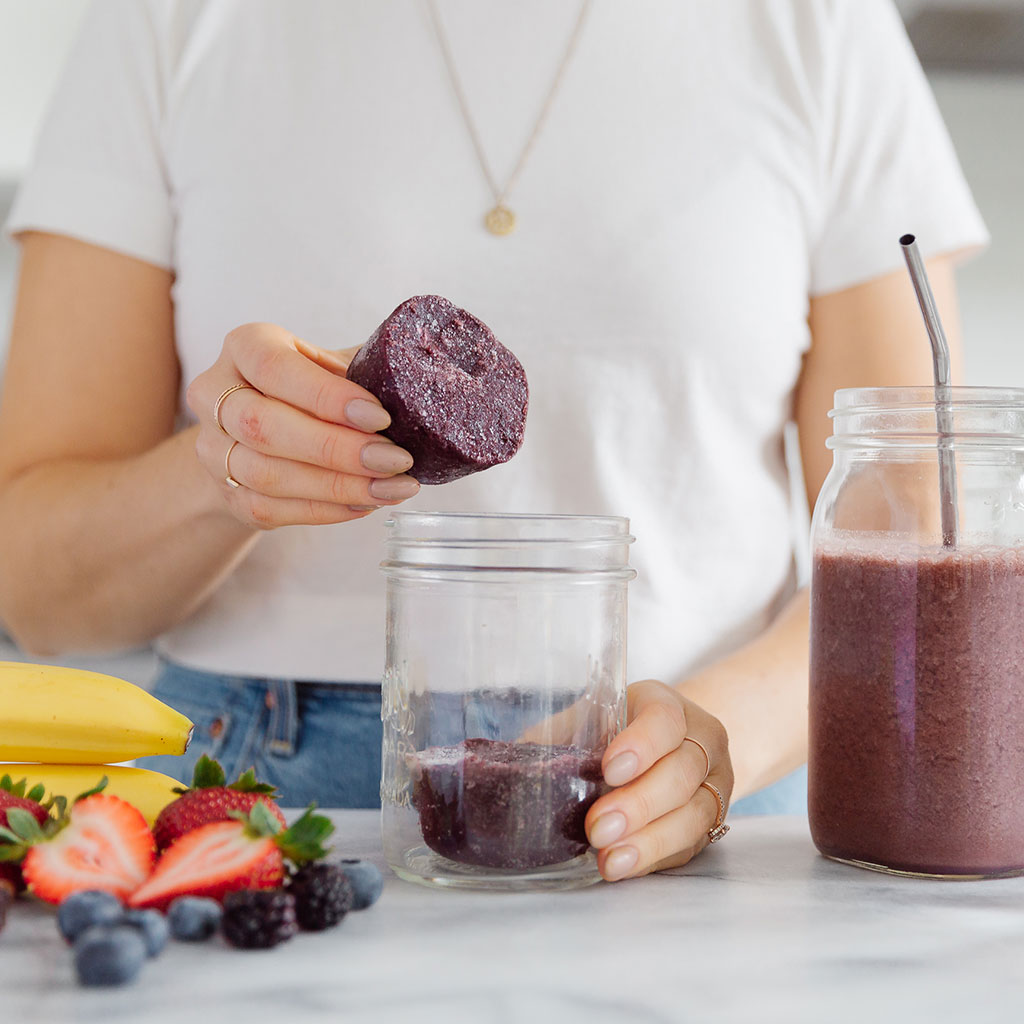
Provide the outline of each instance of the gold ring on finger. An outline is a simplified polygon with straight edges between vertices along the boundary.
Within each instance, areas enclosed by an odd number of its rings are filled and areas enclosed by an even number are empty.
[[[730,829],[729,825],[724,822],[726,810],[724,798],[719,790],[711,783],[704,781],[699,785],[711,793],[716,799],[718,806],[715,823],[707,834],[710,843],[714,843],[723,838]]]
[[[227,431],[223,425],[220,418],[220,412],[222,404],[229,395],[239,390],[248,389],[257,390],[254,386],[244,381],[242,381],[231,386],[224,390],[218,397],[214,405],[213,412],[213,419],[221,432],[227,435]]]
[[[234,449],[239,443],[236,439],[229,447],[226,453],[225,460],[225,483],[232,488],[239,488],[241,485],[239,481],[233,477],[230,468],[230,457]]]
[[[698,740],[691,736],[688,735],[684,737],[683,742],[689,741],[697,746],[703,754],[706,760],[706,770],[703,778],[705,781],[710,773],[710,756],[705,746]]]

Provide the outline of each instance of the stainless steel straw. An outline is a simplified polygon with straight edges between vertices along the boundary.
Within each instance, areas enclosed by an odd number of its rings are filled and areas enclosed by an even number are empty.
[[[913,234],[907,234],[899,238],[931,343],[934,378],[938,446],[941,528],[944,547],[952,548],[957,547],[959,532],[957,493],[957,474],[953,441],[954,427],[951,403],[951,373],[949,349],[922,258]]]

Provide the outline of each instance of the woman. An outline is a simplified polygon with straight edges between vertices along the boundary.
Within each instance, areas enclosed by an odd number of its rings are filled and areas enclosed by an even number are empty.
[[[895,240],[906,230],[922,238],[947,324],[954,320],[952,256],[984,241],[984,230],[895,12],[887,2],[612,3],[389,0],[381,3],[152,3],[98,5],[85,23],[9,224],[22,243],[22,269],[0,420],[0,617],[26,650],[40,654],[154,641],[166,662],[155,692],[197,720],[201,743],[237,768],[252,762],[293,801],[362,806],[375,799],[383,612],[378,570],[383,514],[370,509],[416,498],[416,508],[626,514],[635,532],[630,644],[629,726],[608,746],[603,773],[614,789],[592,807],[586,825],[606,879],[624,878],[683,863],[705,846],[719,809],[704,776],[730,800],[790,781],[753,799],[789,808],[806,750],[807,595],[794,592],[789,502],[781,439],[786,419],[797,420],[809,501],[827,473],[827,414],[835,387],[928,381],[930,358]],[[345,379],[341,350],[359,344],[400,300],[424,291],[443,294],[482,317],[523,362],[532,385],[528,439],[513,462],[444,487],[419,490],[410,458],[378,435],[388,420],[373,398]]]

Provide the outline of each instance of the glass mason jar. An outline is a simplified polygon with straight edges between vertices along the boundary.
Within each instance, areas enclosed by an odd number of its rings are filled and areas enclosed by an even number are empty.
[[[938,434],[934,388],[854,388],[835,393],[833,465],[816,507],[812,529],[809,803],[811,834],[820,852],[831,858],[892,873],[977,879],[1024,872],[1024,390],[969,387],[948,388],[949,421]],[[956,521],[940,507],[943,478],[955,499]]]
[[[498,889],[572,888],[600,879],[583,828],[585,813],[604,789],[600,764],[607,743],[625,724],[627,582],[636,574],[628,568],[629,520],[611,517],[508,515],[394,512],[389,520],[385,562],[387,614],[386,664],[383,682],[382,824],[385,855],[398,876],[423,884]]]

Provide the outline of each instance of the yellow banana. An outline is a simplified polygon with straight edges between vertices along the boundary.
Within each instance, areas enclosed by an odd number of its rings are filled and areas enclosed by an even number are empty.
[[[52,763],[95,764],[124,761],[147,755],[184,753],[192,735],[192,722],[136,685],[108,675],[76,669],[0,661],[0,761],[36,761]]]
[[[8,774],[15,783],[24,778],[28,780],[27,791],[40,782],[47,788],[46,800],[55,795],[65,796],[69,802],[81,793],[93,788],[105,774],[109,781],[103,792],[119,797],[137,807],[151,826],[160,811],[178,795],[173,790],[184,785],[164,774],[139,768],[101,765],[0,763],[0,777]]]

